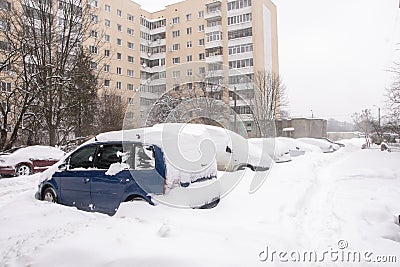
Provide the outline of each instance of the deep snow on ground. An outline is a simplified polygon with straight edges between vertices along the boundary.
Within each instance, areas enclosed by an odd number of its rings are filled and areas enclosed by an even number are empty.
[[[39,180],[38,175],[0,179],[0,266],[138,266],[311,266],[308,262],[300,263],[281,263],[275,257],[273,263],[270,258],[264,262],[259,260],[260,253],[268,247],[269,251],[320,251],[338,250],[338,240],[344,240],[348,245],[347,250],[364,252],[369,251],[376,255],[397,256],[397,262],[385,266],[398,266],[400,259],[400,226],[395,223],[395,216],[400,214],[400,152],[381,152],[378,148],[360,150],[362,140],[346,141],[347,146],[334,153],[326,154],[308,151],[304,156],[293,158],[292,162],[275,164],[263,186],[254,194],[248,194],[251,178],[251,170],[225,174],[233,176],[245,174],[238,186],[214,209],[204,210],[177,209],[161,205],[151,206],[144,202],[123,203],[116,215],[112,217],[103,214],[83,212],[70,207],[39,201],[33,198]],[[365,264],[326,260],[320,263],[313,263],[312,266],[382,266],[375,263]]]

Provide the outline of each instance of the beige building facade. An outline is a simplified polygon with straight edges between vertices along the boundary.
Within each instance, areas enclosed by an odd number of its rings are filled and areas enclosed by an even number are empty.
[[[271,0],[186,0],[167,6],[159,11],[151,13],[143,10],[139,4],[129,0],[91,0],[92,11],[91,18],[93,25],[90,31],[90,38],[83,43],[102,60],[93,67],[101,71],[100,83],[104,92],[114,92],[121,97],[121,103],[129,102],[130,106],[127,116],[138,126],[144,125],[149,111],[157,99],[166,92],[176,89],[191,89],[199,85],[217,85],[228,92],[219,94],[218,98],[237,111],[240,121],[244,122],[246,128],[250,133],[254,127],[251,114],[252,99],[255,95],[252,82],[255,71],[264,71],[279,72],[278,53],[277,18],[276,8]],[[239,97],[234,102],[234,91]]]
[[[132,109],[138,124],[144,124],[148,113],[155,101],[164,93],[177,87],[190,89],[196,86],[196,82],[203,80],[210,83],[217,82],[230,92],[230,99],[225,100],[233,107],[233,90],[241,97],[236,102],[236,110],[250,132],[253,127],[250,113],[254,89],[251,82],[254,72],[267,70],[275,73],[279,73],[278,54],[277,15],[275,5],[269,0],[187,0],[167,6],[159,11],[152,13],[145,11],[135,1],[123,0],[97,0],[91,4],[97,8],[98,32],[104,32],[104,46],[97,53],[103,53],[109,59],[105,66],[104,88],[120,91],[122,96],[138,109]]]

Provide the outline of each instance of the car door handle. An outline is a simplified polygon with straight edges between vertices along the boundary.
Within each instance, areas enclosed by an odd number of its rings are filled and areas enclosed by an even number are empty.
[[[85,183],[85,184],[90,182],[90,178],[85,178],[84,180],[83,178],[83,183]]]
[[[120,183],[125,184],[129,182],[131,180],[129,179],[120,179]]]

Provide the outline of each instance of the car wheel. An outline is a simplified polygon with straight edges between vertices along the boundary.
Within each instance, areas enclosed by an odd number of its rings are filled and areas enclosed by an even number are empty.
[[[31,173],[31,169],[28,165],[24,164],[20,165],[16,168],[16,176],[30,175]]]
[[[55,192],[53,188],[49,187],[47,188],[46,188],[43,194],[43,200],[47,201],[48,202],[57,203],[57,197]]]

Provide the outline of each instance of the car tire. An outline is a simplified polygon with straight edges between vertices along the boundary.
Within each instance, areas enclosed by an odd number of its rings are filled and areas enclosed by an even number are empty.
[[[57,203],[58,202],[57,197],[55,190],[51,187],[49,187],[45,189],[43,195],[43,200],[49,202],[53,203]]]
[[[15,174],[17,176],[30,175],[31,173],[31,169],[28,165],[24,164],[19,165],[16,169]]]

